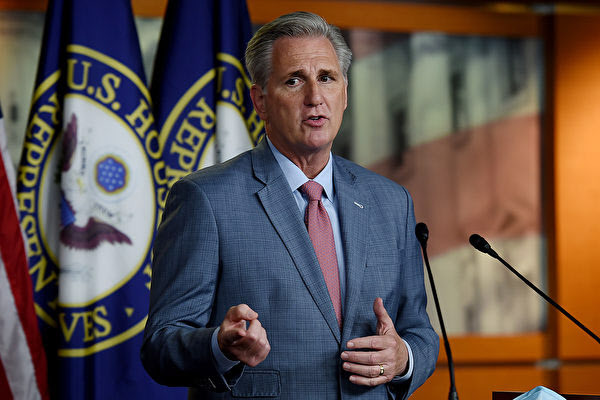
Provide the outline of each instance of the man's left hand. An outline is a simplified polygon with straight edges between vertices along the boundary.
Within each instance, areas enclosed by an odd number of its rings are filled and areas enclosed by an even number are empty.
[[[397,333],[392,321],[384,307],[382,298],[377,298],[372,306],[377,319],[377,335],[352,339],[347,344],[348,349],[340,355],[343,361],[343,369],[351,373],[350,380],[354,384],[370,386],[375,386],[389,382],[396,376],[404,374],[408,366],[408,351],[404,342]]]

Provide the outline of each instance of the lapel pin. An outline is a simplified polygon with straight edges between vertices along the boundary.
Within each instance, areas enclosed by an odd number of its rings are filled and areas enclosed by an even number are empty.
[[[363,205],[358,203],[359,202],[354,201],[354,204],[360,208],[363,209],[364,207]]]

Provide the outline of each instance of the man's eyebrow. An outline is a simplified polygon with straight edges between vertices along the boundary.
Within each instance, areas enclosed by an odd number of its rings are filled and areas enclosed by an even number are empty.
[[[333,76],[335,76],[339,73],[334,69],[323,68],[318,71],[318,76],[328,75]],[[299,77],[303,78],[307,75],[305,71],[301,69],[290,72],[286,76],[293,77]]]
[[[289,73],[288,72],[288,76],[293,77],[304,77],[306,75],[304,71],[302,70],[296,70]]]
[[[336,76],[338,75],[338,71],[334,69],[322,69],[320,70],[319,71],[319,76],[326,75],[332,76]]]

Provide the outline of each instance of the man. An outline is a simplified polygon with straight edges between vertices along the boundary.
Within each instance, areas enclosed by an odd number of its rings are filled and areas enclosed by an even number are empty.
[[[206,399],[257,398],[305,399],[377,399],[406,398],[433,373],[440,343],[428,320],[420,251],[414,235],[414,219],[411,199],[403,187],[330,153],[332,143],[338,131],[347,102],[347,73],[352,56],[338,29],[327,24],[321,17],[308,13],[294,13],[280,17],[260,29],[247,46],[246,63],[254,84],[250,93],[256,110],[266,125],[267,137],[254,149],[223,164],[194,173],[176,183],[171,190],[155,244],[150,310],[142,350],[142,361],[152,377],[162,384],[191,386],[190,397]]]

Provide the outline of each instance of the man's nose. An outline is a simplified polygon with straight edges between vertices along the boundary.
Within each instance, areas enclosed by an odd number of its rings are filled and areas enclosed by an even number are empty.
[[[306,106],[317,106],[323,103],[322,89],[317,81],[310,81],[305,84],[305,98],[304,102]]]

